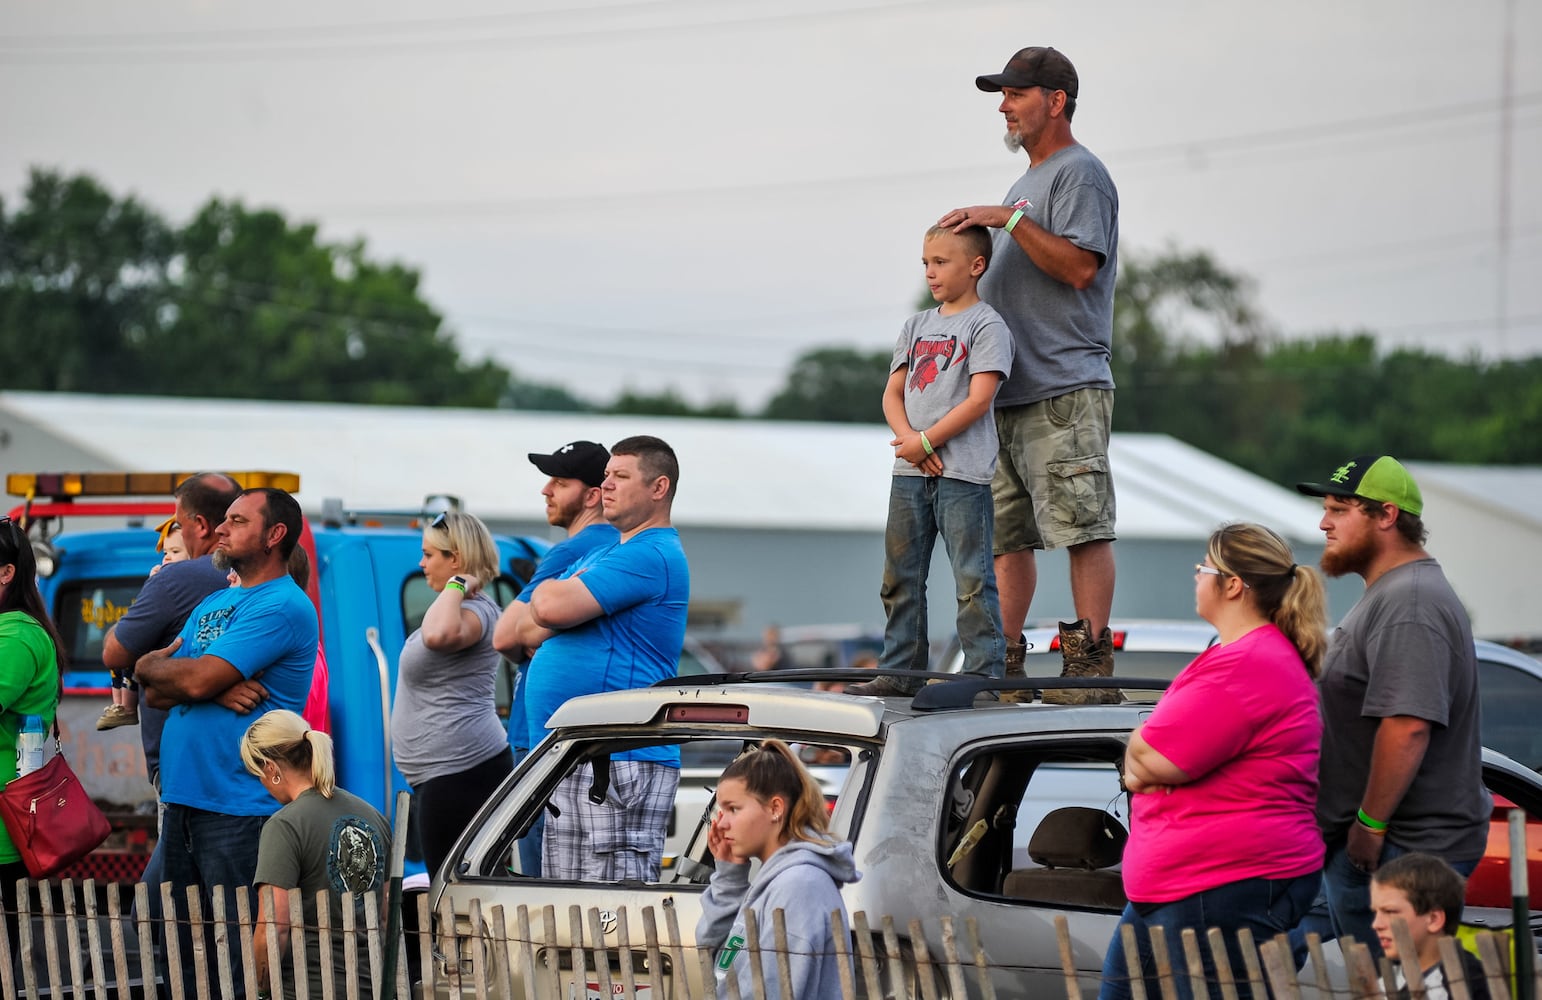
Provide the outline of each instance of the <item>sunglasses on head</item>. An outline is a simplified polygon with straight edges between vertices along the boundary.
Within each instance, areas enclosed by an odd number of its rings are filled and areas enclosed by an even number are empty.
[[[428,527],[434,529],[443,529],[447,526],[448,511],[441,512],[429,523]]]

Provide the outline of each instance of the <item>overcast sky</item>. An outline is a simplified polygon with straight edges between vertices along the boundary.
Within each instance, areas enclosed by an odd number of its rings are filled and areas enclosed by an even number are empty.
[[[1105,160],[1121,192],[1122,253],[1193,247],[1256,279],[1263,309],[1288,334],[1371,328],[1387,340],[1492,356],[1542,353],[1542,5],[1528,0],[1346,0],[1039,3],[960,0],[619,0],[607,2],[217,2],[84,0],[0,5],[0,191],[12,204],[33,164],[91,173],[116,193],[134,193],[179,221],[214,193],[320,222],[329,239],[365,238],[374,256],[400,258],[425,272],[426,291],[472,355],[491,354],[524,377],[558,382],[596,399],[628,387],[761,404],[802,349],[827,342],[888,349],[922,287],[919,254],[923,229],[952,206],[998,202],[1027,161],[1004,151],[995,99],[972,86],[1024,44],[1053,44],[1074,60],[1082,79],[1075,136]],[[1507,16],[1514,19],[1508,251],[1501,255],[1502,60]]]

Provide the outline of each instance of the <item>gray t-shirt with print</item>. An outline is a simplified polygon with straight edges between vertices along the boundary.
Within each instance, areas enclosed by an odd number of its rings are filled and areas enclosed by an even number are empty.
[[[1411,716],[1431,723],[1429,743],[1417,773],[1392,817],[1374,817],[1389,822],[1388,839],[1404,849],[1434,853],[1454,862],[1476,860],[1485,852],[1492,801],[1482,782],[1479,701],[1476,654],[1467,614],[1434,558],[1424,558],[1392,569],[1376,579],[1332,635],[1319,682],[1324,720],[1318,804],[1318,820],[1328,841],[1341,837],[1356,818],[1368,779],[1376,733],[1383,717]]]
[[[437,652],[424,646],[420,628],[409,636],[399,658],[398,683],[391,721],[395,762],[410,785],[416,786],[433,779],[463,772],[495,755],[507,745],[506,731],[495,710],[495,686],[499,655],[492,645],[492,634],[500,609],[484,591],[465,599],[462,606],[476,615],[483,625],[482,638],[467,648],[453,652]]]
[[[980,302],[956,314],[944,316],[937,307],[917,314],[906,321],[895,347],[889,373],[907,370],[904,397],[907,420],[917,431],[928,428],[968,397],[972,375],[989,372],[1007,373],[1011,368],[1013,352],[1012,338],[1002,318],[988,304]],[[998,449],[996,426],[990,411],[936,449],[944,464],[944,477],[980,484],[990,484],[995,468]],[[924,475],[907,461],[895,459],[894,475]]]
[[[1118,192],[1103,164],[1086,147],[1076,144],[1060,150],[1029,169],[1011,188],[1003,204],[1021,208],[1025,216],[1045,230],[1097,255],[1101,265],[1088,289],[1078,290],[1041,271],[1005,229],[992,229],[993,260],[977,286],[980,296],[1000,313],[1014,337],[1016,350],[1012,370],[997,396],[997,407],[1021,405],[1057,397],[1081,388],[1114,389],[1110,365],[1118,236]]]

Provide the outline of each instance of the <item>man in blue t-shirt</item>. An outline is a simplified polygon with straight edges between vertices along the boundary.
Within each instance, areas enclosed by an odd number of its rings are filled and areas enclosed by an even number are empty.
[[[165,647],[177,637],[192,610],[208,595],[229,588],[226,571],[214,566],[212,555],[217,541],[216,530],[241,492],[240,484],[222,473],[199,473],[185,480],[175,488],[175,520],[189,559],[166,564],[148,578],[128,610],[103,640],[102,661],[107,668],[125,676],[133,672],[137,660],[147,652]],[[147,703],[140,706],[140,727],[148,780],[160,796],[160,747],[167,711]],[[163,838],[158,827],[156,844],[142,876],[150,887],[149,904],[151,920],[158,920],[164,857]]]
[[[509,740],[516,765],[527,756],[532,745],[525,695],[529,658],[542,639],[542,630],[530,621],[529,601],[536,587],[545,580],[557,578],[591,550],[616,544],[620,533],[602,517],[601,491],[611,453],[602,445],[588,441],[575,441],[550,454],[528,453],[529,461],[549,478],[542,490],[548,523],[566,530],[567,537],[547,551],[531,580],[500,616],[493,633],[494,646],[499,652],[520,666],[515,676],[508,727]],[[540,818],[518,842],[522,873],[533,875],[540,871],[544,820]]]
[[[239,739],[256,715],[278,707],[301,713],[309,690],[319,635],[316,609],[287,572],[287,561],[300,537],[303,519],[298,503],[281,489],[257,488],[241,492],[217,530],[216,563],[237,571],[242,585],[212,593],[193,610],[178,637],[169,645],[140,656],[134,671],[149,704],[171,709],[162,738],[162,797],[165,803],[165,872],[180,911],[185,907],[186,887],[198,886],[207,897],[212,886],[253,886],[261,827],[277,804],[239,759]],[[236,687],[259,691],[261,697],[243,711],[215,700]],[[192,936],[185,912],[178,913],[183,956],[191,955]],[[184,982],[192,990],[192,962],[183,961]],[[238,997],[245,979],[237,969],[235,978]]]
[[[669,445],[657,438],[637,435],[614,444],[601,491],[604,518],[620,532],[618,544],[592,550],[559,578],[542,582],[531,595],[528,612],[540,645],[531,663],[525,693],[531,740],[544,735],[550,715],[569,698],[591,693],[645,687],[675,674],[684,643],[690,578],[684,553],[669,516],[678,480],[678,460]],[[666,829],[679,779],[679,750],[671,745],[617,754],[599,766],[584,764],[565,779],[554,793],[543,845],[543,874],[548,878],[594,880],[658,880]]]

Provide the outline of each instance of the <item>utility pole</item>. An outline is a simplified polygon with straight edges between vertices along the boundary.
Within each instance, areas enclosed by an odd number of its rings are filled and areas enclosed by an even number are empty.
[[[1498,355],[1503,356],[1508,345],[1508,282],[1510,266],[1511,220],[1511,170],[1514,97],[1514,69],[1516,0],[1505,0],[1502,33],[1498,167],[1498,214],[1496,230],[1496,304],[1495,317]]]

